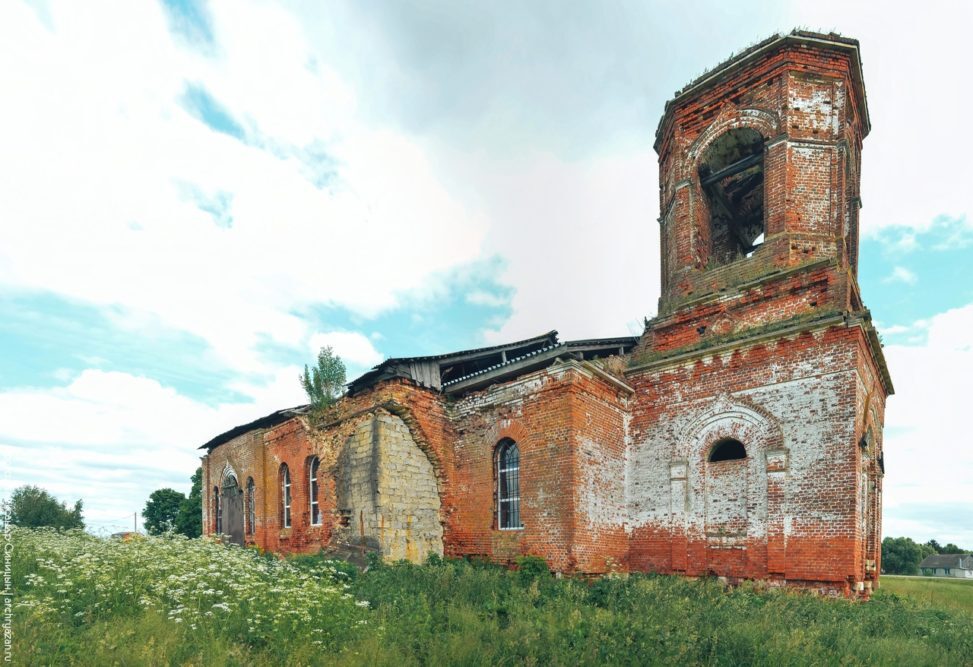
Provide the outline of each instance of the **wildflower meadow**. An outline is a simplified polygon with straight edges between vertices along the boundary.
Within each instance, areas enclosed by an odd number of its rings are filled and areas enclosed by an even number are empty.
[[[789,665],[973,665],[973,613],[962,609],[943,610],[925,601],[881,591],[867,604],[747,585],[728,591],[716,582],[647,575],[586,581],[553,578],[539,559],[526,559],[517,572],[481,562],[432,558],[426,565],[373,563],[365,572],[315,555],[284,559],[209,540],[169,536],[104,539],[76,531],[13,530],[15,599],[14,664],[63,665],[423,665],[738,664]]]
[[[78,531],[14,529],[14,580],[20,583],[16,605],[19,622],[14,641],[39,663],[74,662],[96,664],[124,657],[114,651],[124,645],[126,651],[143,641],[145,650],[124,658],[151,664],[223,661],[225,656],[265,650],[267,660],[293,655],[337,652],[351,642],[355,631],[368,623],[367,602],[357,600],[351,592],[347,573],[323,563],[312,574],[283,560],[263,557],[251,550],[226,547],[218,542],[177,536],[103,539]],[[98,648],[92,653],[90,641]]]

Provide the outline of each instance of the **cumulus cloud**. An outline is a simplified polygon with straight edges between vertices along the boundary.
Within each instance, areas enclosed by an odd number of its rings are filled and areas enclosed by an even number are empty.
[[[87,369],[70,382],[53,389],[15,389],[0,392],[0,449],[6,473],[0,481],[0,496],[25,482],[43,485],[63,499],[83,498],[87,505],[86,516],[95,527],[120,515],[140,511],[150,491],[166,485],[188,492],[188,477],[199,464],[197,448],[215,435],[284,407],[304,403],[305,399],[296,380],[300,369],[288,367],[280,369],[270,383],[258,385],[237,384],[234,388],[247,394],[248,400],[211,406],[188,398],[154,380],[125,373]]]
[[[509,300],[506,296],[480,290],[470,292],[466,296],[466,301],[470,304],[492,306],[503,306],[507,304]]]
[[[303,349],[313,331],[292,312],[309,303],[329,303],[368,315],[396,306],[402,293],[427,287],[430,277],[480,257],[486,224],[475,208],[456,200],[441,184],[422,148],[405,135],[356,121],[354,93],[316,55],[294,15],[277,8],[251,3],[212,4],[215,54],[196,52],[173,38],[157,3],[81,7],[68,1],[49,5],[49,27],[25,5],[6,2],[0,10],[0,58],[19,65],[0,69],[0,85],[6,101],[0,110],[0,214],[6,222],[0,229],[0,287],[47,291],[107,307],[136,330],[155,322],[194,334],[209,342],[227,365],[243,372],[273,374],[274,368],[256,349],[261,340]],[[239,122],[239,132],[219,131],[184,104],[188,85],[204,91]]]
[[[337,355],[347,364],[351,364],[361,367],[369,367],[380,363],[384,357],[374,346],[371,340],[365,335],[356,332],[335,331],[331,332],[317,333],[310,337],[310,350],[315,356],[322,347],[330,346]]]
[[[918,280],[918,276],[912,271],[905,267],[900,266],[896,266],[888,276],[884,280],[884,282],[889,283],[899,282],[909,285],[914,285]]]

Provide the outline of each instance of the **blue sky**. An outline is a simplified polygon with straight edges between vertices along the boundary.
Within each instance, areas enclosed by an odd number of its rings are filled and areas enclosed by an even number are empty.
[[[564,338],[637,334],[643,317],[653,315],[659,290],[657,172],[652,136],[666,100],[687,81],[750,43],[796,25],[859,37],[874,130],[864,145],[860,284],[880,328],[898,392],[888,405],[885,533],[973,545],[973,459],[961,418],[973,366],[973,306],[970,139],[959,131],[972,93],[955,83],[965,80],[964,28],[973,17],[965,3],[926,3],[921,12],[876,14],[868,3],[615,3],[394,3],[200,2],[181,0],[82,7],[67,1],[5,3],[0,9],[0,59],[15,66],[0,67],[0,235],[0,494],[26,482],[44,485],[65,500],[84,499],[94,529],[120,528],[159,485],[187,490],[199,446],[213,434],[303,399],[296,375],[322,344],[334,345],[354,376],[386,357],[443,352],[558,330]]]

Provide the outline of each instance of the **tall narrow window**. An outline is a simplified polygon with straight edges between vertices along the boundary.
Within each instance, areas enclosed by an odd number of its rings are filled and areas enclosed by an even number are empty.
[[[312,458],[308,467],[309,473],[309,496],[311,525],[321,525],[321,520],[318,495],[319,491],[318,473],[320,464],[320,459],[316,456]]]
[[[254,535],[255,521],[255,486],[253,478],[248,478],[246,491],[247,495],[246,532],[250,535]]]
[[[514,440],[505,439],[498,445],[497,452],[498,506],[499,529],[519,529],[523,527],[521,522],[520,509],[519,472],[520,467],[519,450]]]
[[[218,487],[214,487],[213,492],[213,503],[215,522],[215,532],[217,535],[222,534],[222,505]]]
[[[287,464],[282,464],[280,469],[281,487],[282,517],[282,528],[291,528],[291,480]]]

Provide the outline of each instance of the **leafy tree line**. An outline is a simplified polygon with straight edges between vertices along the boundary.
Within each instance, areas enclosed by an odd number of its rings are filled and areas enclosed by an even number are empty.
[[[65,502],[60,502],[46,490],[33,485],[25,485],[14,490],[5,505],[7,521],[12,525],[29,528],[50,527],[61,529],[86,528],[83,516],[83,501],[78,499],[71,508]],[[152,534],[160,534],[170,530],[191,537],[201,536],[202,480],[202,469],[198,467],[192,478],[192,486],[189,497],[172,489],[159,489],[151,494],[143,513],[146,530]]]
[[[197,468],[191,479],[192,484],[189,496],[170,488],[158,489],[150,495],[143,511],[144,527],[149,534],[158,535],[169,531],[182,534],[192,538],[199,537],[202,532],[202,468]]]
[[[942,546],[935,540],[930,540],[922,545],[908,537],[886,537],[882,543],[882,569],[884,573],[914,575],[919,573],[919,563],[929,555],[970,553],[970,551],[963,549],[952,543]]]
[[[7,504],[8,508],[7,520],[13,525],[24,527],[53,527],[61,529],[81,528],[85,526],[82,514],[83,506],[82,500],[77,500],[71,509],[66,503],[60,502],[48,491],[32,485],[25,485],[14,490]]]

